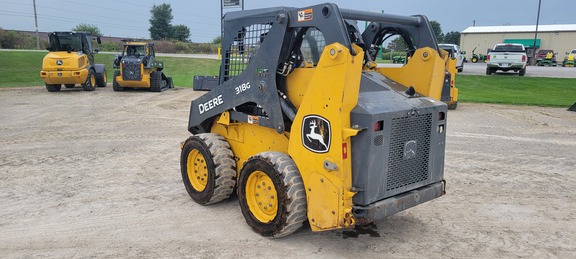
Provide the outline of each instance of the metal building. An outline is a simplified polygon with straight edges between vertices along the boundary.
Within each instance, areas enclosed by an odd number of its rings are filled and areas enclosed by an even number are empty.
[[[528,50],[529,57],[532,56],[535,36],[535,25],[526,25],[522,26],[480,26],[470,27],[461,32],[460,48],[466,52],[466,56],[469,61],[472,56],[472,50],[476,47],[475,54],[487,54],[487,50],[492,48],[497,43],[523,43]],[[576,24],[557,24],[555,25],[539,25],[537,34],[536,49],[551,49],[558,53],[557,60],[562,61],[566,53],[572,49],[576,49]]]

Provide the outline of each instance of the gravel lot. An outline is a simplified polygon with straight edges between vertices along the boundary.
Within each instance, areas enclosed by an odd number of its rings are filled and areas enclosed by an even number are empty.
[[[179,166],[179,144],[190,135],[186,130],[190,100],[200,95],[190,89],[178,88],[160,93],[141,91],[115,92],[109,86],[92,92],[65,89],[58,93],[49,93],[42,87],[0,89],[0,245],[1,257],[168,257],[223,258],[253,257],[276,258],[387,258],[391,257],[418,258],[500,258],[519,257],[542,258],[568,258],[576,255],[576,158],[576,113],[557,108],[476,104],[461,103],[456,111],[449,111],[445,174],[448,194],[433,201],[394,215],[376,224],[378,236],[361,234],[355,238],[338,231],[314,233],[306,226],[289,237],[273,240],[256,235],[245,223],[236,198],[211,206],[199,206],[190,199],[181,182]]]

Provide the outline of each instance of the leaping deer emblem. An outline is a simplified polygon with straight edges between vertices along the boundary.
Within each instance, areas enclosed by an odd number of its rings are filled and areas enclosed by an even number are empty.
[[[317,120],[313,120],[309,122],[310,129],[310,133],[309,133],[305,135],[307,139],[308,139],[311,143],[313,138],[313,140],[317,140],[321,145],[323,145],[326,150],[328,149],[327,145],[324,142],[323,132],[321,129],[320,134],[319,134],[315,132],[315,128],[317,128],[316,121]]]

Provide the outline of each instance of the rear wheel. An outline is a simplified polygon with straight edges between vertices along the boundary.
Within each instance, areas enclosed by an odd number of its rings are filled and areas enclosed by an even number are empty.
[[[278,152],[263,152],[252,157],[245,163],[238,180],[238,196],[243,215],[246,221],[254,231],[264,236],[275,238],[284,237],[294,232],[301,227],[307,216],[306,197],[303,182],[297,167],[292,159],[286,154]]]
[[[490,74],[494,73],[493,69],[487,67],[486,70],[486,75],[492,75]]]
[[[184,184],[187,191],[193,200],[202,205],[213,204],[221,201],[230,197],[236,184],[236,167],[232,152],[229,145],[224,138],[219,135],[213,133],[197,134],[187,139],[182,150],[181,157],[181,172]]]
[[[45,84],[46,88],[49,92],[57,92],[61,90],[61,84]]]
[[[83,90],[86,91],[94,91],[96,82],[95,73],[93,69],[88,69],[89,72],[85,82],[82,85]]]
[[[75,86],[75,84],[65,84],[65,87],[68,88],[74,88]]]
[[[471,59],[472,63],[477,63],[478,59],[479,58],[474,57]]]
[[[119,70],[115,70],[114,72],[113,81],[113,90],[116,91],[124,91],[125,89],[125,88],[119,85],[116,78],[121,75]]]
[[[522,69],[519,71],[519,76],[524,76],[526,72],[526,68]]]
[[[99,87],[106,87],[107,85],[107,73],[105,68],[101,74],[97,74],[96,79],[96,85]]]

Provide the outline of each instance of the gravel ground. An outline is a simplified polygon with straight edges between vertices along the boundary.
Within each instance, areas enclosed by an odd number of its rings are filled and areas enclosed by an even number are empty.
[[[252,231],[243,220],[236,197],[212,206],[199,206],[190,199],[181,181],[179,166],[179,144],[190,135],[186,130],[190,100],[200,95],[190,89],[177,88],[160,93],[141,91],[113,92],[110,86],[91,92],[65,89],[58,93],[49,93],[42,87],[0,89],[0,245],[1,257],[11,258],[32,257],[169,257],[215,258],[261,257],[268,258],[448,258],[503,258],[518,257],[541,258],[573,258],[576,254],[576,175],[576,113],[562,108],[551,108],[460,103],[458,110],[449,111],[445,168],[447,194],[441,198],[394,215],[376,224],[375,233],[352,237],[341,231],[314,233],[306,226],[286,238],[274,240],[262,237]]]

